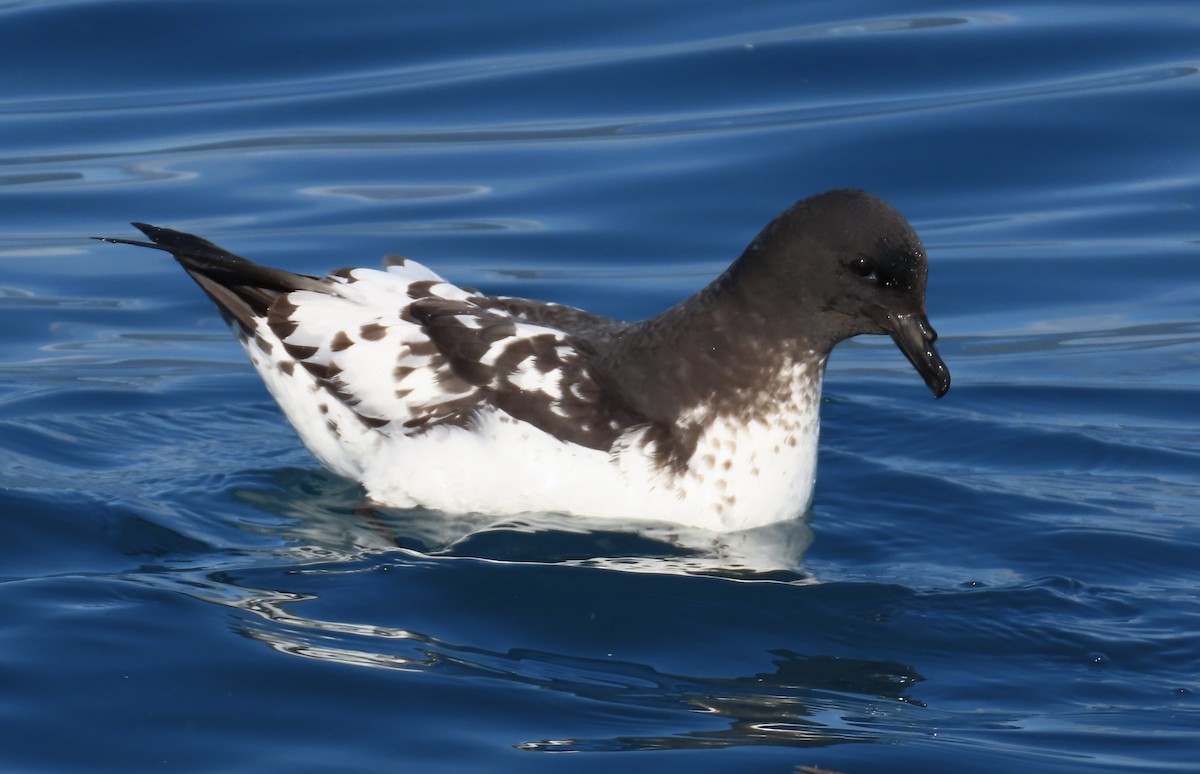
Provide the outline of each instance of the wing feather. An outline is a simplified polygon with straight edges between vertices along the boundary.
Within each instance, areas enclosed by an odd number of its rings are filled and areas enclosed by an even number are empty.
[[[624,429],[640,422],[618,398],[600,389],[593,375],[585,342],[556,327],[530,322],[491,299],[453,285],[412,260],[382,271],[355,269],[332,276],[327,291],[297,290],[277,298],[268,313],[269,325],[288,351],[328,390],[365,419],[388,432],[415,434],[442,425],[469,426],[481,410],[496,409],[566,441],[607,450]]]

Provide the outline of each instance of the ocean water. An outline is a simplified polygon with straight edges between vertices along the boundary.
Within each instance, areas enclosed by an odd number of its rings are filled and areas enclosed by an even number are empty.
[[[0,5],[0,770],[8,771],[564,771],[1109,772],[1200,771],[1200,507],[1200,11],[1194,2],[593,2],[573,3],[44,0]],[[841,345],[828,366],[818,486],[811,512],[796,522],[731,536],[549,516],[514,519],[369,509],[357,487],[321,471],[286,424],[208,301],[167,256],[87,239],[132,235],[131,219],[192,231],[261,262],[313,274],[402,252],[469,286],[573,304],[626,319],[650,315],[703,286],[777,213],[804,195],[847,185],[876,191],[912,220],[932,256],[927,305],[955,385],[937,402],[888,340],[871,336]]]

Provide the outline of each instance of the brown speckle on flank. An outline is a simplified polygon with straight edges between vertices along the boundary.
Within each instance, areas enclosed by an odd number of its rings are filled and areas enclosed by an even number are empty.
[[[319,351],[318,347],[313,346],[297,345],[284,342],[284,348],[292,358],[302,361],[312,357]]]
[[[390,420],[366,415],[355,411],[355,415],[367,428],[378,428],[389,424]]]
[[[361,326],[360,333],[363,339],[370,341],[376,341],[382,339],[387,333],[387,327],[378,323],[371,323]]]
[[[339,331],[333,338],[330,344],[330,349],[335,352],[342,351],[353,345],[353,340],[349,337],[345,331]]]
[[[270,355],[273,349],[273,344],[262,336],[261,334],[256,334],[254,338],[254,342],[258,349],[260,350],[265,354]]]

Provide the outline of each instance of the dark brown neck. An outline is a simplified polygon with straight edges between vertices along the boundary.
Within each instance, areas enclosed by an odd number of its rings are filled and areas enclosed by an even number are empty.
[[[653,318],[629,326],[606,342],[597,362],[603,375],[621,372],[620,389],[634,411],[655,422],[672,422],[685,409],[703,404],[734,407],[741,396],[749,396],[776,374],[786,361],[822,361],[828,354],[833,342],[818,341],[798,333],[809,328],[808,322],[771,307],[772,294],[755,293],[754,282],[735,264],[702,291]]]

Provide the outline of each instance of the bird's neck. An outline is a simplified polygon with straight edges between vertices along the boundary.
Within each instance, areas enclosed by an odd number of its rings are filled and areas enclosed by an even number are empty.
[[[624,375],[637,374],[633,382],[624,381],[636,408],[653,421],[666,421],[696,406],[707,405],[736,407],[743,396],[753,395],[792,365],[811,364],[810,373],[819,373],[833,344],[809,339],[804,335],[805,321],[784,315],[745,282],[736,264],[700,292],[653,318],[631,325],[612,341],[603,359],[606,369],[619,368]]]

